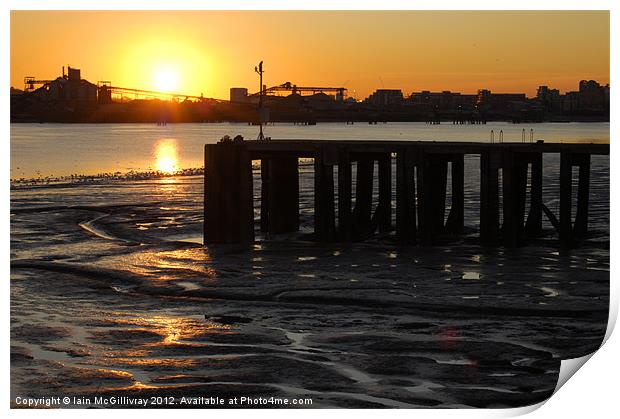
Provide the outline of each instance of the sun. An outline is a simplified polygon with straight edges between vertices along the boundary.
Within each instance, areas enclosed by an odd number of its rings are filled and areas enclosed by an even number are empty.
[[[171,67],[162,67],[164,68],[159,68],[155,71],[153,79],[153,83],[157,91],[164,92],[173,92],[177,90],[179,86],[180,82],[180,74],[175,68]]]

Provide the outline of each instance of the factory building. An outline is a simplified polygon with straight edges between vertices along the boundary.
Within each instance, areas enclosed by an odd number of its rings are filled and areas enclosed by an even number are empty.
[[[33,94],[46,101],[61,102],[72,106],[93,104],[97,104],[97,86],[85,80],[81,79],[81,73],[80,69],[69,67],[66,75],[63,68],[63,75],[53,80],[47,81],[39,88],[33,91]],[[35,80],[26,78],[26,86],[34,85]]]

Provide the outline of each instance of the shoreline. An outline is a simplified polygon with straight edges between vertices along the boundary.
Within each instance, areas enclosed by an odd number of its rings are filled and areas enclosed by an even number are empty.
[[[455,125],[459,126],[476,125],[482,125],[499,122],[513,125],[550,123],[559,124],[582,123],[610,123],[610,117],[598,117],[594,118],[584,118],[558,119],[554,118],[538,120],[531,120],[515,122],[509,118],[486,119],[484,123],[471,124],[467,123],[459,124],[453,124],[453,118],[439,119],[440,124],[434,123],[429,125]],[[27,119],[16,119],[11,117],[10,124],[66,124],[70,125],[77,124],[134,124],[157,125],[161,121],[153,120],[106,120],[45,120],[33,118]],[[366,119],[343,119],[337,118],[333,119],[317,120],[311,125],[331,123],[345,124],[349,123],[368,124],[380,122],[381,123],[397,123],[401,122],[420,123],[426,123],[429,121],[425,118],[395,119],[380,120]],[[194,120],[166,121],[164,125],[173,124],[212,124],[225,123],[257,126],[259,125],[247,120],[221,119],[223,120],[214,119],[212,120]],[[277,120],[266,123],[265,126],[280,124],[296,124],[301,120]]]

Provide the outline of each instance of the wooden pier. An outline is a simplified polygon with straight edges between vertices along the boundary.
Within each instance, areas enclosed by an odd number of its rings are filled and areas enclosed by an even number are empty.
[[[471,154],[480,155],[480,240],[482,245],[514,247],[522,245],[542,233],[543,211],[558,230],[562,247],[571,247],[587,233],[589,200],[590,156],[594,154],[609,154],[609,144],[504,143],[370,141],[290,140],[223,142],[205,145],[205,204],[204,243],[252,243],[254,239],[254,219],[252,161],[261,160],[261,186],[260,231],[276,234],[297,231],[299,227],[299,158],[314,158],[314,231],[316,240],[326,242],[346,242],[363,240],[378,231],[385,233],[395,229],[397,240],[403,244],[433,244],[441,238],[460,235],[464,226],[464,155]],[[559,221],[543,203],[543,153],[560,153],[560,202]],[[579,168],[576,208],[573,208],[572,181],[574,165]],[[395,226],[392,225],[392,178],[396,176],[395,210]],[[378,188],[377,206],[373,212],[373,187],[376,175]],[[446,196],[448,181],[451,188],[450,212],[446,215]],[[356,183],[353,191],[352,166],[356,163]],[[395,155],[397,169],[392,174],[392,160]],[[526,215],[526,202],[528,193],[530,206]],[[337,166],[337,191],[334,173]],[[448,164],[451,175],[448,180]]]

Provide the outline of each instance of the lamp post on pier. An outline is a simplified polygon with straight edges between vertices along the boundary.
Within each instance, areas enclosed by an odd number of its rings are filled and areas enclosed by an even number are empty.
[[[258,66],[255,66],[255,71],[259,76],[259,84],[260,82],[259,91],[259,122],[260,128],[259,135],[257,140],[265,140],[263,132],[263,113],[264,115],[263,106],[263,97],[264,93],[263,84],[263,61],[261,61]]]

